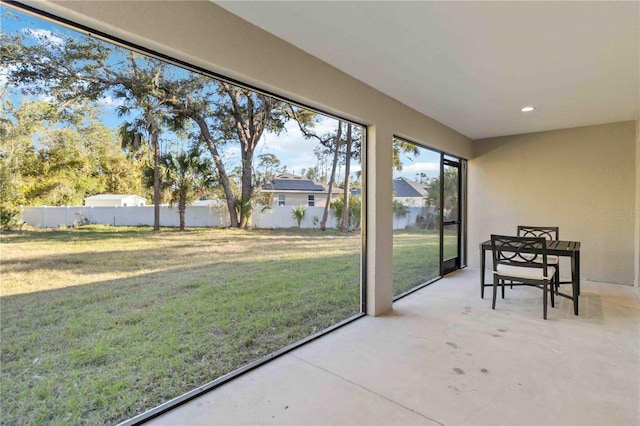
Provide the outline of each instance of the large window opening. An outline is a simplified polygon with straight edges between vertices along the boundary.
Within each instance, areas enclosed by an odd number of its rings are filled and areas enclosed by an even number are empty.
[[[3,6],[0,77],[4,85],[0,156],[0,183],[2,190],[2,286],[0,292],[2,330],[2,416],[7,423],[73,423],[106,424],[127,420],[184,394],[206,390],[301,343],[362,315],[362,155],[366,137],[364,127],[228,81],[91,37]]]
[[[464,242],[464,185],[464,160],[444,154],[400,138],[394,138],[393,147],[394,163],[393,184],[393,293],[396,298],[432,282],[447,273],[463,266]]]

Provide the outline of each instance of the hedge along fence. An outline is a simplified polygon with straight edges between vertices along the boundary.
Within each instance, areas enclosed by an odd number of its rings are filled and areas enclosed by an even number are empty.
[[[21,220],[29,225],[44,228],[53,228],[86,224],[99,224],[115,226],[153,226],[153,206],[112,206],[108,207],[100,206],[63,206],[59,207],[45,206],[22,206]],[[297,227],[297,222],[292,212],[293,206],[258,206],[253,209],[250,226],[261,228],[286,228]],[[230,223],[226,206],[213,206],[188,206],[185,213],[185,226],[190,227],[227,227]],[[319,228],[321,219],[323,215],[324,207],[306,207],[306,214],[301,223],[301,228]],[[179,215],[177,209],[166,206],[160,206],[160,226],[167,227],[179,227]],[[404,217],[394,217],[393,229],[403,229],[415,225],[416,216],[420,214],[417,208],[409,207],[409,213]],[[330,212],[327,227],[337,228],[340,221]]]

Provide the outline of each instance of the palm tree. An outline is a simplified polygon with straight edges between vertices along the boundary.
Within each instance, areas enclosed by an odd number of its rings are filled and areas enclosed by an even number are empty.
[[[415,157],[419,156],[420,152],[418,146],[410,142],[405,141],[401,139],[394,137],[393,142],[393,147],[392,156],[393,166],[394,170],[398,171],[402,171],[403,167],[402,159],[401,158],[401,154],[406,154],[404,155]]]
[[[444,199],[440,203],[440,188],[441,184],[440,177],[436,177],[430,180],[426,198],[425,199],[427,206],[434,206],[439,218],[440,208],[444,209],[445,218],[458,218],[458,170],[453,168],[447,168],[444,172],[444,186],[443,191]]]
[[[143,143],[147,143],[151,145],[153,156],[153,179],[154,195],[153,199],[154,207],[154,231],[159,231],[160,182],[159,163],[160,165],[160,155],[159,138],[160,128],[152,117],[145,115],[144,117],[136,119],[133,123],[125,122],[119,127],[119,134],[122,147],[131,151],[135,152],[140,150]]]
[[[187,204],[196,199],[199,194],[214,184],[215,179],[211,172],[212,168],[212,164],[208,159],[202,158],[200,150],[197,147],[188,152],[182,151],[178,153],[172,152],[165,154],[161,156],[161,162],[162,186],[169,191],[170,197],[169,201],[171,205],[177,205],[180,219],[180,231],[185,230],[185,213]]]

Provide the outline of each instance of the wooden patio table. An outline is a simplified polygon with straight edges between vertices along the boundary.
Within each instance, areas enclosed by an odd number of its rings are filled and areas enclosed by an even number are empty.
[[[573,300],[574,310],[574,314],[578,316],[578,297],[580,294],[580,249],[581,243],[576,241],[546,240],[546,250],[548,255],[553,255],[566,257],[570,257],[571,263],[571,281],[559,282],[559,284],[572,284],[572,296],[560,292],[556,292],[557,295]],[[493,283],[489,284],[485,284],[485,277],[486,255],[486,251],[492,252],[491,239],[480,244],[481,266],[480,274],[481,292],[481,298],[484,298],[484,287],[493,287]],[[530,252],[540,254],[542,250],[531,249]]]

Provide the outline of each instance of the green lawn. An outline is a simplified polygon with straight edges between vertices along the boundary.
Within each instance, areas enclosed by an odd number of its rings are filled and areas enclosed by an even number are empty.
[[[415,229],[394,231],[393,250],[393,294],[396,296],[438,276],[440,272],[439,248],[440,244],[438,231]],[[445,232],[444,237],[444,254],[445,260],[457,254],[457,234]]]
[[[169,228],[154,234],[147,228],[88,226],[70,230],[9,232],[0,235],[2,285],[0,289],[1,338],[1,408],[3,424],[106,424],[120,422],[195,388],[296,341],[360,312],[360,236],[332,231],[192,229],[182,233]],[[394,273],[400,274],[393,282],[405,279],[412,282],[425,275],[423,258],[408,269],[413,253],[421,253],[428,240],[438,241],[433,235],[403,231],[394,236]],[[405,264],[396,272],[399,255]]]

